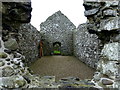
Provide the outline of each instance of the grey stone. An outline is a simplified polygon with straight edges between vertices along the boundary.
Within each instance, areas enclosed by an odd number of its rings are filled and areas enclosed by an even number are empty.
[[[74,37],[73,41],[74,39],[74,55],[80,60],[85,63],[89,66],[93,68],[96,68],[96,64],[98,61],[99,54],[98,56],[99,52],[98,47],[99,41],[97,35],[91,34],[88,32],[87,27],[87,23],[85,23],[80,25],[79,25],[76,31],[75,30],[73,37]]]
[[[116,30],[120,28],[119,24],[118,24],[120,20],[120,17],[116,17],[114,18],[109,19],[105,20],[102,20],[100,24],[100,30],[106,30],[111,31],[112,30]]]
[[[59,48],[61,52],[61,55],[73,55],[73,31],[74,31],[76,27],[75,26],[65,15],[60,12],[62,11],[57,11],[59,12],[54,13],[52,16],[48,17],[46,21],[42,23],[41,23],[40,27],[41,29],[40,31],[42,39],[44,39],[43,44],[43,51],[44,55],[52,55],[54,50],[54,46],[57,42],[60,46]]]
[[[94,75],[93,81],[100,87],[115,88],[119,88],[119,85],[116,78],[118,76],[119,78],[119,58],[120,60],[119,53],[119,38],[120,20],[120,15],[119,11],[120,1],[116,0],[107,0],[109,1],[103,0],[84,0],[85,5],[84,5],[86,12],[89,11],[91,11],[95,9],[94,5],[91,4],[95,3],[93,2],[100,3],[100,6],[98,6],[99,10],[98,12],[90,16],[89,17],[90,12],[87,17],[88,21],[87,22],[91,25],[87,25],[87,28],[91,34],[92,31],[92,34],[96,34],[101,41],[101,43],[99,45],[99,49],[101,53],[99,53],[100,55],[99,59],[100,59],[97,64],[97,72],[99,72],[99,73]],[[103,78],[106,77],[111,78],[114,84],[112,84],[112,82],[105,80],[104,79],[101,83],[101,79]]]
[[[6,68],[5,66],[2,70],[2,76],[4,77],[8,77],[12,76],[15,72],[14,72],[13,68],[12,68],[8,66]]]
[[[6,8],[3,8],[4,13],[3,11],[4,16],[2,16],[3,20],[6,20],[10,22],[16,21],[16,24],[21,23],[29,23],[30,21],[32,8],[31,7],[31,3],[30,2],[28,3],[26,2],[22,3],[24,2],[20,2],[18,3],[13,1],[13,2],[9,2],[6,4],[7,3],[3,3],[3,6],[5,7],[9,7],[9,10]],[[20,7],[19,9],[17,8]],[[10,4],[12,3],[12,5]]]
[[[100,72],[95,72],[93,77],[95,81],[99,81],[101,79],[102,75]]]
[[[95,85],[95,84],[91,82],[92,81],[86,79],[84,80],[80,80],[79,78],[73,77],[66,77],[68,78],[64,78],[60,80],[59,79],[60,87],[58,88],[83,88],[87,87],[88,88],[96,86]]]
[[[95,15],[99,10],[99,8],[96,8],[91,10],[85,11],[85,15],[86,17],[89,16]]]
[[[109,59],[107,60],[120,60],[119,54],[120,52],[119,48],[119,44],[120,43],[117,42],[113,43],[105,44],[103,49],[102,50],[101,54],[103,57],[104,58],[105,57]]]
[[[12,38],[11,38],[3,44],[6,46],[4,47],[11,50],[15,50],[18,49],[18,44],[16,40]]]
[[[0,61],[0,67],[4,66],[6,64],[2,61]]]
[[[104,16],[115,16],[113,17],[117,16],[117,11],[116,10],[108,9],[106,10],[104,10],[103,13]]]
[[[3,86],[2,87],[10,89],[14,89],[23,88],[21,87],[25,88],[27,87],[23,87],[26,85],[26,81],[24,80],[22,76],[11,76],[13,77],[5,78],[2,80]]]
[[[117,0],[113,1],[106,1],[106,7],[115,7],[116,6],[117,8],[119,1]]]
[[[7,54],[3,52],[0,52],[0,58],[7,58]]]
[[[91,2],[93,1],[87,2],[86,1],[83,3],[83,7],[84,6],[86,11],[91,9],[100,7],[100,3],[96,1],[97,2]]]
[[[116,34],[118,35],[111,36],[110,39],[112,42],[119,42],[120,44],[120,34]]]
[[[105,85],[112,85],[113,83],[114,82],[108,79],[102,79],[102,84]]]
[[[27,24],[22,24],[20,27],[20,29],[18,33],[22,36],[19,37],[19,51],[25,56],[25,60],[28,64],[28,62],[32,62],[38,59],[39,57],[39,43],[41,39],[40,32],[33,26],[29,23]]]

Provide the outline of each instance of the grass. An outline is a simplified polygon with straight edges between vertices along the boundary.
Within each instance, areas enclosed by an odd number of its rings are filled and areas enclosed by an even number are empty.
[[[54,54],[60,54],[62,52],[58,51],[54,51]]]

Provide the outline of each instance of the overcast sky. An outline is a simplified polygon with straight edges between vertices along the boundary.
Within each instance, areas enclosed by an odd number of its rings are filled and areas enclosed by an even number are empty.
[[[44,22],[47,18],[56,12],[60,10],[63,14],[67,16],[75,26],[79,26],[78,25],[86,22],[86,16],[85,18],[84,13],[83,0],[32,0],[32,9],[33,7],[32,13],[31,24],[37,28],[39,31],[40,29],[40,23]]]

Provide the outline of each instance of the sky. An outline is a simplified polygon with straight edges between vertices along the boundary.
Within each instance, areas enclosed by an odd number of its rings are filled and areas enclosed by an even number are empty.
[[[31,23],[35,28],[36,26],[37,30],[40,30],[40,24],[43,22],[50,16],[56,12],[60,10],[64,15],[66,15],[75,26],[78,27],[78,25],[86,22],[87,20],[87,19],[84,15],[84,13],[83,0],[31,0],[32,2],[32,9],[33,7],[32,14]]]

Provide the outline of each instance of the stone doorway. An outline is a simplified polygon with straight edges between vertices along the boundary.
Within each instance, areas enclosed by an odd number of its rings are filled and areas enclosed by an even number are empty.
[[[54,42],[53,45],[53,55],[61,55],[61,43],[59,42]]]

